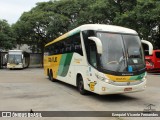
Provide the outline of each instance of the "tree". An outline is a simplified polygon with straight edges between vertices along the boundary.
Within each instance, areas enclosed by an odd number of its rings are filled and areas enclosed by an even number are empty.
[[[122,15],[123,14],[128,11],[134,10],[133,9],[137,4],[137,0],[114,0],[115,4],[116,2],[116,6],[118,9],[118,14]]]
[[[123,26],[131,28],[136,30],[143,39],[149,39],[148,36],[151,36],[151,40],[153,44],[159,45],[160,43],[157,39],[160,39],[159,29],[160,25],[159,26],[160,17],[159,19],[160,13],[160,2],[157,0],[134,0],[130,1],[122,0],[68,0],[59,0],[57,1],[51,1],[47,2],[37,3],[37,6],[33,8],[28,12],[23,13],[19,20],[13,27],[17,35],[16,39],[18,44],[25,43],[31,46],[34,52],[34,47],[38,51],[43,52],[43,48],[45,44],[63,34],[74,28],[83,24],[93,23],[102,24],[111,24]]]
[[[137,0],[136,5],[133,9],[123,12],[122,13],[122,14],[117,15],[114,21],[115,24],[128,27],[136,30],[139,34],[142,39],[145,39],[151,41],[154,45],[158,44],[156,45],[160,44],[159,40],[158,42],[156,37],[156,40],[155,38],[155,34],[158,38],[159,33],[154,30],[156,28],[160,29],[159,28],[159,24],[160,8],[160,2],[155,0]],[[159,31],[158,29],[157,31]]]
[[[52,13],[46,10],[45,12],[45,8],[51,3],[52,5],[52,2],[44,2],[42,3],[38,3],[36,7],[31,10],[31,11],[23,13],[18,22],[14,25],[13,26],[14,29],[17,34],[17,41],[19,37],[20,40],[21,38],[21,42],[18,44],[23,43],[25,43],[31,46],[31,48],[33,48],[33,52],[35,51],[34,47],[35,49],[36,47],[36,51],[41,52],[43,52],[44,44],[47,43],[50,36],[47,36],[47,28],[49,25],[51,18]]]
[[[109,1],[103,0],[100,0],[96,1],[91,4],[90,5],[90,1],[88,4],[88,8],[84,11],[81,11],[81,13],[79,18],[81,21],[85,21],[81,23],[86,24],[86,23],[99,24],[113,24],[113,19],[115,18],[117,9],[114,5],[114,4],[113,0],[107,0]],[[83,20],[80,19],[84,18],[83,19]]]
[[[3,49],[10,49],[14,47],[15,47],[15,37],[13,31],[9,25],[6,20],[0,20],[0,48]]]

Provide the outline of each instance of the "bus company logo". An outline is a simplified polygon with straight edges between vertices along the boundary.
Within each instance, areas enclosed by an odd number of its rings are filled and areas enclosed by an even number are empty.
[[[52,58],[48,58],[48,62],[57,62],[57,57],[50,57]]]

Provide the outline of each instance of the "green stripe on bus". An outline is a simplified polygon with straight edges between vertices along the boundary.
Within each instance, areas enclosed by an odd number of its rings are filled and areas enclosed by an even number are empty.
[[[58,71],[58,75],[61,75],[63,71],[65,62],[67,55],[68,54],[63,54],[61,58]]]
[[[60,63],[58,75],[64,77],[67,75],[72,58],[73,54],[74,53],[70,53],[66,54],[63,54],[61,58]]]
[[[142,80],[142,79],[145,75],[145,73],[135,76],[131,77],[130,80]]]

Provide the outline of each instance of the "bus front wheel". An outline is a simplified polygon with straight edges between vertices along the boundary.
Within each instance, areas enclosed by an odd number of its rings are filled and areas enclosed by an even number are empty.
[[[77,88],[78,86],[78,92],[79,90],[80,94],[84,95],[88,93],[87,92],[84,88],[84,84],[83,79],[80,75],[78,78],[78,83]]]

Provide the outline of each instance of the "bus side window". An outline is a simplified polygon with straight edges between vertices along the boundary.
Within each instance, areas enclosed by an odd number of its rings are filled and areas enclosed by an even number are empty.
[[[55,43],[55,45],[54,49],[52,49],[54,52],[54,54],[59,54],[60,53],[59,44],[60,43]]]
[[[53,51],[51,47],[53,46],[50,45],[46,47],[46,51],[49,56],[53,54]]]
[[[71,52],[74,52],[75,50],[75,46],[73,45],[75,44],[71,44],[70,48],[71,46]],[[73,43],[73,41],[71,42]]]
[[[82,48],[81,44],[80,33],[79,33],[75,35],[74,34],[73,39],[74,43],[73,48],[76,53],[78,53],[83,56]]]
[[[54,45],[50,45],[50,47],[49,51],[50,55],[54,55]]]
[[[70,46],[71,45],[67,45],[66,47],[66,51],[67,53],[71,51]]]
[[[63,52],[63,48],[62,50],[63,46],[63,44],[60,40],[59,45],[59,54],[62,54]]]
[[[156,53],[155,51],[156,58],[160,58],[160,52],[158,50]]]
[[[64,40],[66,41],[65,48],[65,53],[70,53],[71,51],[71,40],[72,39],[68,38]]]

